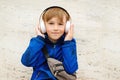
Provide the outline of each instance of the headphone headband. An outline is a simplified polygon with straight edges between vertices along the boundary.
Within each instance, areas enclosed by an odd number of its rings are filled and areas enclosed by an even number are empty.
[[[44,15],[46,12],[47,11],[50,9],[54,8],[58,8],[66,12],[69,17],[70,17],[69,13],[67,12],[68,11],[63,8],[58,6],[52,6],[50,7],[49,7],[44,10],[42,15]]]
[[[58,6],[52,6],[47,8],[46,8],[41,15],[39,19],[40,24],[40,28],[43,34],[44,32],[45,34],[46,30],[45,25],[43,20],[42,17],[42,15],[43,17],[46,12],[48,10],[52,8],[58,8],[64,11],[68,16],[69,18],[70,16],[68,12],[66,12],[68,11],[63,8]],[[67,33],[70,27],[70,21],[67,21],[66,24],[65,32]]]

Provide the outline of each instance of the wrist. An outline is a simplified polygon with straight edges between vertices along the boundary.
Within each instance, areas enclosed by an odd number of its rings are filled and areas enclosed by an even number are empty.
[[[45,35],[44,34],[40,35],[39,34],[36,36],[42,36],[40,37],[45,38]]]
[[[71,38],[65,38],[64,42],[65,41],[71,41],[73,39]]]
[[[37,35],[37,38],[40,39],[44,41],[45,38],[40,35]]]

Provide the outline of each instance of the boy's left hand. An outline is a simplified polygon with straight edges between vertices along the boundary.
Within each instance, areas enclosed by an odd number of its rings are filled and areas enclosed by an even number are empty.
[[[75,25],[71,24],[70,28],[66,34],[65,39],[65,41],[72,40],[74,31],[74,26]]]

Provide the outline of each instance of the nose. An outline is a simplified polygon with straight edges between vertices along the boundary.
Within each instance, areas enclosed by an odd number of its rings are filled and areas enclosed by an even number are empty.
[[[58,30],[58,25],[54,25],[54,30]]]

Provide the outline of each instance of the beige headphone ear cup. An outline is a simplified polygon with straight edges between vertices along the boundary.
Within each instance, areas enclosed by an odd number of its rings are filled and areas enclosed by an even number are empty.
[[[41,18],[40,23],[40,28],[42,33],[45,33],[46,31],[45,25],[43,20]]]
[[[67,21],[65,31],[66,34],[69,30],[70,28],[70,21]]]

